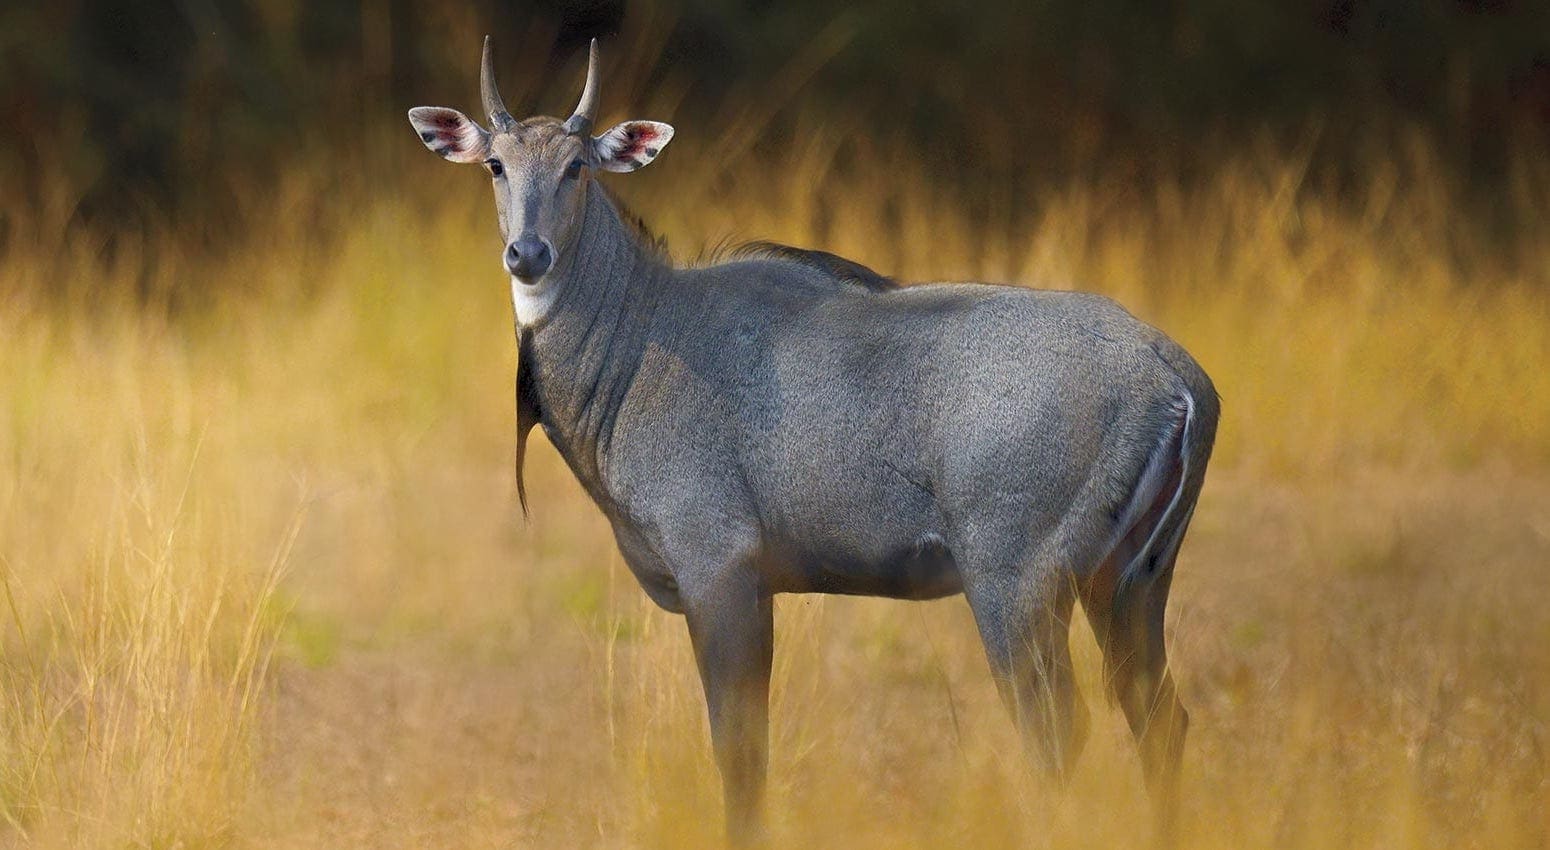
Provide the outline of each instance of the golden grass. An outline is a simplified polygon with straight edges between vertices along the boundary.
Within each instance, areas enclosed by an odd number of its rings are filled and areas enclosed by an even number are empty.
[[[713,845],[720,830],[719,795],[686,638],[678,620],[651,608],[617,558],[605,525],[542,441],[529,468],[535,522],[520,523],[511,472],[513,342],[483,181],[421,154],[402,161],[403,181],[379,197],[321,202],[326,177],[299,172],[276,190],[276,223],[211,261],[166,234],[102,265],[89,238],[51,238],[62,217],[45,209],[10,215],[22,234],[0,277],[0,560],[6,596],[0,652],[0,844],[20,846],[676,847]],[[653,168],[618,184],[684,255],[727,235],[816,243],[910,278],[987,278],[1109,292],[1196,351],[1226,399],[1217,457],[1179,570],[1170,622],[1175,670],[1195,720],[1187,764],[1185,841],[1199,847],[1534,847],[1550,842],[1550,623],[1544,577],[1550,546],[1550,256],[1541,245],[1550,206],[1525,219],[1510,262],[1454,226],[1459,207],[1423,156],[1400,156],[1350,203],[1305,186],[1295,157],[1245,155],[1192,189],[1088,181],[1036,196],[960,200],[886,145],[842,166],[835,138],[815,128],[777,161],[747,156],[710,181],[686,181],[718,147],[684,138]],[[1097,653],[1083,625],[1074,645],[1097,731],[1070,790],[1049,790],[1024,768],[962,604],[794,597],[780,600],[772,787],[776,835],[798,847],[1133,846],[1146,830],[1144,795],[1122,723],[1100,695]],[[150,293],[208,289],[199,306],[166,320],[114,292],[141,284]]]
[[[265,677],[283,611],[272,606],[300,518],[270,515],[278,504],[252,505],[240,498],[239,468],[218,452],[203,456],[202,426],[190,413],[193,384],[172,344],[121,326],[117,334],[67,335],[64,329],[28,324],[6,327],[4,472],[0,474],[0,587],[4,592],[6,634],[0,659],[0,815],[17,837],[47,846],[212,844],[230,837],[237,806],[253,777],[248,743],[265,695]]]

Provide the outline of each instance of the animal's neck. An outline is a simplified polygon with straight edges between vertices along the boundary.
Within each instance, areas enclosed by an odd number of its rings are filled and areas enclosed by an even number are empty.
[[[583,221],[567,262],[549,286],[554,287],[554,301],[536,327],[518,329],[527,339],[520,354],[531,362],[519,364],[519,396],[529,392],[548,436],[595,500],[603,501],[602,461],[612,435],[615,417],[637,368],[649,329],[656,294],[669,268],[636,240],[601,187],[591,186],[588,192]]]

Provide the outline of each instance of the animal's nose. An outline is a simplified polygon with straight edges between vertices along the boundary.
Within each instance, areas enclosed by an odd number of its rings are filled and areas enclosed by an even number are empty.
[[[552,262],[552,254],[547,243],[534,234],[525,234],[507,246],[504,257],[504,261],[509,273],[519,278],[530,280],[540,277],[548,270]]]

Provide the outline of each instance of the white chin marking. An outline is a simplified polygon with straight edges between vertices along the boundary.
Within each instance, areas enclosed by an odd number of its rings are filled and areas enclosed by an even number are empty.
[[[513,306],[518,324],[525,327],[535,325],[545,317],[556,295],[556,289],[547,278],[540,278],[536,284],[525,284],[515,276],[510,276],[510,281]]]

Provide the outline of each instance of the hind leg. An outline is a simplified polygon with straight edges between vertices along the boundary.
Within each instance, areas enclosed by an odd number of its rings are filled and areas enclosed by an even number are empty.
[[[1077,690],[1069,652],[1068,631],[1074,599],[1073,587],[1063,571],[997,574],[966,579],[966,590],[998,690],[1036,764],[1062,782],[1069,774],[1086,740],[1087,710]]]
[[[1128,596],[1133,610],[1123,612],[1116,624],[1112,583],[1100,580],[1083,590],[1083,606],[1104,653],[1106,678],[1113,696],[1119,702],[1139,750],[1147,788],[1156,805],[1159,838],[1163,844],[1173,842],[1178,810],[1178,783],[1189,716],[1178,697],[1168,666],[1163,632],[1164,616],[1176,554],[1176,546],[1146,585]]]

